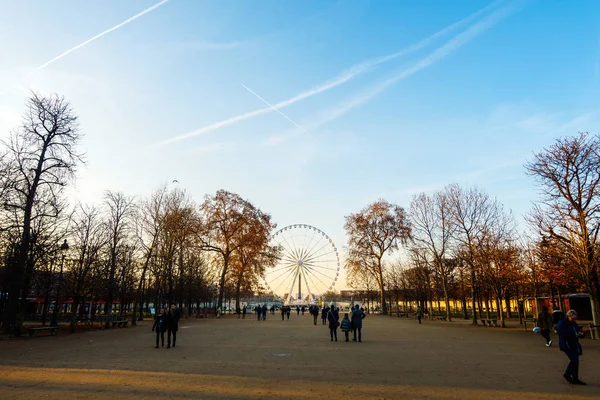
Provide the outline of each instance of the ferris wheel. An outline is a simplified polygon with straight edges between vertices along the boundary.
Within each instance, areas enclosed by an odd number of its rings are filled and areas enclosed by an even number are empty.
[[[329,290],[333,290],[339,276],[340,264],[338,250],[331,238],[318,228],[304,224],[298,224],[285,227],[276,232],[271,239],[273,245],[279,247],[282,251],[279,263],[265,272],[265,282],[272,292],[281,298],[285,304],[302,304],[315,301],[324,293]]]

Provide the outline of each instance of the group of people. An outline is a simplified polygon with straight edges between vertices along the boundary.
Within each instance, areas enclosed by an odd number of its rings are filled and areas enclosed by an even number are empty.
[[[159,348],[159,338],[161,340],[163,348],[165,344],[164,333],[167,332],[167,348],[170,348],[172,342],[172,347],[176,346],[177,333],[178,329],[178,325],[180,318],[180,311],[174,304],[168,309],[162,308],[159,314],[157,314],[151,331],[156,332],[156,348]]]
[[[579,379],[579,357],[583,354],[583,349],[578,339],[583,336],[582,328],[577,325],[578,313],[574,310],[569,310],[565,317],[559,309],[550,314],[547,307],[543,307],[538,316],[537,325],[541,334],[544,338],[546,342],[546,346],[550,347],[553,343],[550,337],[550,331],[554,328],[559,337],[559,349],[567,355],[569,362],[563,376],[569,383],[579,385],[585,385],[587,384]]]
[[[351,309],[351,313],[345,313],[343,318],[340,322],[339,314],[339,310],[333,303],[328,307],[324,307],[321,313],[322,320],[324,326],[327,321],[329,329],[331,342],[332,341],[338,342],[337,333],[338,326],[344,334],[346,342],[349,342],[349,336],[350,332],[353,332],[353,341],[362,342],[362,321],[366,316],[363,309],[357,304]],[[319,310],[318,306],[311,306],[313,307],[309,310],[313,316],[315,326],[319,315]]]

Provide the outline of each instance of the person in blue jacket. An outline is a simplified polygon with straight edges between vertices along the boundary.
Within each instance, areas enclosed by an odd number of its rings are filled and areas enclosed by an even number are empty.
[[[563,375],[566,380],[572,384],[585,385],[587,384],[579,379],[579,357],[582,353],[582,348],[578,339],[582,334],[576,322],[578,316],[576,310],[571,310],[567,312],[566,317],[559,322],[558,326],[559,344],[560,350],[566,354],[570,361]]]
[[[362,342],[362,321],[366,316],[363,310],[359,308],[359,304],[356,304],[354,309],[351,315],[351,320],[352,328],[354,332],[354,336],[353,341],[357,342],[357,332],[358,334],[358,342]]]

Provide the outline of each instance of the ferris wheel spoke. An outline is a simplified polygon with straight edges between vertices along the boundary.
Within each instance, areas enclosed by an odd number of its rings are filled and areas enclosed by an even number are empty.
[[[306,245],[302,250],[302,256],[303,258],[307,256],[305,255],[308,255],[311,244],[314,238],[317,231],[314,231],[313,234]]]
[[[315,257],[324,249],[329,246],[331,246],[331,243],[328,242],[320,248],[318,250],[311,253],[309,255],[307,258],[310,258]],[[333,251],[335,251],[334,249]]]
[[[297,258],[297,254],[295,252],[295,247],[291,246],[288,241],[286,237],[282,234],[282,239],[285,241],[288,246],[287,253],[292,255],[292,256]]]
[[[273,292],[275,292],[286,282],[287,282],[289,278],[284,278],[274,290],[273,288]],[[295,271],[290,274],[289,273],[289,277],[295,277],[297,271]],[[282,276],[284,275],[280,275],[280,277]],[[276,281],[277,280],[273,281],[276,282]]]
[[[309,268],[311,272],[320,274],[321,275],[324,277],[329,280],[332,280],[336,277],[328,275],[318,270],[322,267],[319,267],[319,269],[315,268],[317,266],[315,265],[310,265],[306,267]]]
[[[318,276],[308,269],[306,269],[306,272],[310,273],[313,276],[322,284],[325,289],[329,287],[329,285],[325,284]]]
[[[326,242],[328,239],[326,236],[323,232],[318,232],[322,235],[321,236],[315,243],[307,252],[307,254],[311,254],[312,250],[319,245],[320,242],[321,244],[321,239],[325,238]]]
[[[287,254],[283,256],[282,255],[282,259],[286,261],[296,263],[297,261],[298,260],[292,257],[288,254]]]
[[[301,270],[305,280],[306,286],[306,288],[309,294],[313,299],[314,297],[310,288],[310,286],[308,282],[309,278],[306,273],[306,269],[303,269]],[[316,287],[316,286],[312,280],[313,279],[310,279],[311,283]]]
[[[318,291],[319,291],[319,287],[315,283],[311,276],[309,275],[308,274],[309,271],[305,269],[303,272],[306,280],[308,281],[310,278],[310,281],[315,289]],[[309,293],[313,298],[315,297],[310,289],[309,288]],[[308,289],[308,285],[307,283],[307,287]]]
[[[296,280],[298,276],[298,273],[294,273],[296,274],[293,274],[294,279],[293,277],[292,283],[288,292],[288,299],[292,297],[293,291],[295,286]]]
[[[280,268],[277,268],[268,272],[267,275],[271,275],[275,273],[285,269],[285,270],[289,270],[293,268],[293,265],[289,264],[285,264],[287,265]]]
[[[299,257],[300,252],[299,253],[298,248],[294,240],[294,235],[292,234],[291,233],[290,238],[294,247],[296,257]],[[299,259],[301,258],[297,258]]]
[[[275,282],[284,275],[288,273],[292,272],[294,265],[290,264],[289,266],[288,264],[288,269],[287,269],[277,276],[277,278],[275,278],[274,277],[273,282]]]
[[[331,254],[337,253],[336,250],[331,250],[331,251],[320,254],[316,253],[314,253],[309,257],[306,258],[306,261],[313,261],[325,256],[327,256]]]

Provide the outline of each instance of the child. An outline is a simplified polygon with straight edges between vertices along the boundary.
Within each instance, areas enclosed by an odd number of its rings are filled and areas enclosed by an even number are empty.
[[[348,342],[349,342],[349,332],[351,328],[351,323],[349,319],[348,313],[345,313],[344,316],[343,320],[341,322],[341,329],[345,334],[345,341]]]
[[[164,333],[166,330],[166,319],[167,317],[165,309],[161,309],[159,314],[157,315],[152,328],[152,331],[156,331],[156,348],[159,348],[159,336],[162,340],[162,345],[164,348]]]

